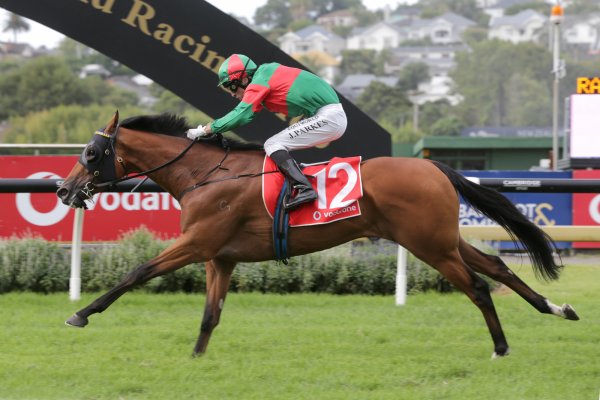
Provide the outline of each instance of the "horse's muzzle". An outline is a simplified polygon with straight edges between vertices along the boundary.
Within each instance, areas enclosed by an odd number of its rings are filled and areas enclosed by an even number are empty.
[[[62,202],[64,204],[72,208],[82,208],[87,209],[87,206],[85,202],[89,197],[84,191],[80,190],[72,194],[68,188],[64,187],[60,187],[56,193],[59,198]]]

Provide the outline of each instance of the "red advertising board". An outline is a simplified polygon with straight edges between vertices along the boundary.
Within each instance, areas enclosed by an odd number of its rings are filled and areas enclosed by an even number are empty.
[[[94,197],[94,204],[88,204],[90,209],[84,212],[83,241],[115,241],[123,233],[139,227],[144,226],[164,238],[177,237],[180,231],[179,224],[180,211],[178,202],[167,193],[102,193]],[[71,241],[72,235],[74,210],[62,204],[54,193],[20,193],[18,194],[0,194],[0,237],[32,235],[58,241]],[[79,156],[0,156],[0,178],[58,179],[67,177]]]
[[[600,225],[600,193],[573,193],[573,225],[583,225],[587,226],[592,225]],[[573,179],[600,179],[600,170],[575,170],[573,173]],[[600,243],[594,242],[573,242],[573,248],[600,248]]]

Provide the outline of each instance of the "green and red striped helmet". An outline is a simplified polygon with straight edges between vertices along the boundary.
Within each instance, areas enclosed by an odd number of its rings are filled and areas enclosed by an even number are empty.
[[[218,73],[219,81],[219,86],[231,81],[237,80],[240,81],[245,77],[254,73],[258,66],[247,56],[240,54],[233,54],[224,61],[221,66]]]

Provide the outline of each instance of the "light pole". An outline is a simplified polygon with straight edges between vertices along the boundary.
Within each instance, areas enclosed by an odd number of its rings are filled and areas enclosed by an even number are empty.
[[[552,133],[553,137],[552,144],[552,170],[558,170],[558,155],[559,151],[558,140],[558,121],[559,87],[559,80],[565,75],[565,68],[563,60],[561,60],[559,56],[560,48],[560,26],[564,18],[563,9],[558,2],[551,10],[550,22],[552,23],[553,45],[553,68],[552,73],[554,74],[553,93],[553,129]]]

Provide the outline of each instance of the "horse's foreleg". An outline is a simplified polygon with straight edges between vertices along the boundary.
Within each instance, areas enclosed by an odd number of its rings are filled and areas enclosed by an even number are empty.
[[[69,325],[79,327],[85,327],[88,323],[88,317],[93,314],[102,312],[106,309],[123,294],[132,288],[145,282],[157,276],[163,275],[178,269],[194,261],[193,254],[190,250],[189,245],[189,241],[180,238],[153,259],[139,266],[127,274],[116,286],[84,308],[78,311],[70,318],[65,323]]]
[[[233,270],[236,264],[233,262],[229,262],[216,259],[206,262],[206,299],[204,313],[201,325],[200,333],[192,355],[197,356],[205,352],[212,332],[219,322],[226,295],[229,287]]]
[[[579,318],[572,307],[568,304],[564,304],[560,306],[555,305],[546,298],[533,290],[525,283],[512,271],[505,264],[500,257],[486,254],[476,248],[465,241],[461,238],[459,246],[459,250],[462,258],[472,269],[489,277],[507,286],[513,290],[540,312],[556,315],[569,320],[578,320]]]

